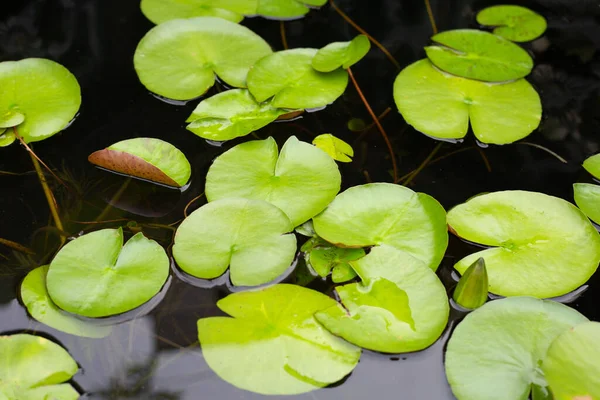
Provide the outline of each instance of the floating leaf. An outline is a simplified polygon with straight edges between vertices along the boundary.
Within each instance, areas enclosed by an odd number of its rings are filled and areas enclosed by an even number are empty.
[[[174,146],[167,142],[153,138],[135,138],[118,142],[105,149],[94,152],[87,159],[92,163],[112,171],[175,187],[182,187],[187,183],[191,175],[191,166],[184,154]]]
[[[138,45],[134,57],[134,65],[140,80],[148,90],[171,99],[186,100],[195,98],[205,93],[215,83],[215,74],[228,85],[236,87],[245,87],[248,70],[261,58],[271,53],[270,47],[263,39],[247,28],[221,18],[209,17],[199,17],[190,19],[168,21],[153,28],[144,36]]]
[[[12,130],[5,130],[4,128],[0,128],[0,147],[5,147],[11,144],[16,140],[16,136]]]
[[[322,72],[330,72],[341,67],[347,69],[362,59],[367,54],[370,49],[370,40],[364,35],[358,35],[349,42],[337,42],[331,43],[320,49],[316,54],[312,60],[312,65],[315,70]]]
[[[78,370],[77,364],[65,349],[45,338],[26,334],[16,334],[8,336],[0,336],[0,398],[8,400],[31,400],[44,399],[75,400],[79,398],[79,393],[69,384],[64,382],[69,380]]]
[[[349,264],[350,261],[354,261],[365,256],[364,249],[341,248],[330,245],[326,247],[314,247],[307,255],[307,262],[320,277],[327,277],[331,272],[333,282],[343,282],[354,278],[357,275]]]
[[[339,283],[346,282],[355,278],[358,275],[350,265],[346,263],[342,263],[335,266],[332,271],[331,278],[334,283]]]
[[[595,155],[588,158],[584,161],[583,166],[589,173],[593,175],[596,179],[600,179],[600,154]]]
[[[51,299],[62,309],[72,313],[88,317],[103,317],[126,312],[144,304],[159,292],[168,278],[170,262],[163,248],[157,243],[144,237],[142,233],[136,234],[123,245],[123,233],[120,229],[105,229],[83,235],[65,245],[58,253],[50,264],[47,276],[47,288]]]
[[[309,237],[315,237],[316,233],[313,226],[312,220],[309,220],[302,224],[302,225],[298,226],[295,228],[295,232],[299,233],[301,235]]]
[[[188,119],[189,124],[186,129],[205,139],[216,141],[224,141],[244,136],[265,126],[274,121],[281,115],[285,115],[288,111],[272,107],[269,102],[263,103],[258,103],[247,89],[236,89],[223,92],[202,101],[196,108]]]
[[[18,133],[26,143],[40,141],[52,136],[67,127],[78,111],[81,103],[80,87],[75,77],[62,65],[46,59],[30,58],[15,62],[9,61],[0,63],[0,115],[1,127],[7,127],[18,126]],[[15,140],[10,132],[2,141],[6,145]]]
[[[338,138],[333,135],[329,134],[321,134],[313,139],[313,144],[317,147],[324,151],[328,154],[335,160],[342,162],[351,162],[354,155],[354,151],[352,147],[347,143]]]
[[[592,184],[582,183],[577,183],[573,185],[574,191],[574,201],[584,214],[597,224],[600,224],[600,186]]]
[[[556,338],[550,346],[542,365],[542,369],[555,400],[587,400],[600,399],[600,322],[585,322],[565,331]]]
[[[311,391],[338,381],[351,372],[360,359],[360,349],[330,334],[313,317],[314,313],[337,304],[334,300],[318,292],[293,285],[279,284],[259,291],[250,291],[231,294],[217,303],[219,308],[233,317],[211,317],[198,320],[199,339],[206,362],[221,378],[239,388],[266,395],[283,394],[297,394]]]
[[[434,65],[444,71],[461,77],[491,82],[507,81],[522,78],[529,74],[533,66],[533,61],[525,50],[508,40],[484,31],[466,29],[441,32],[431,38],[435,45],[424,47],[428,57]]]
[[[323,107],[333,102],[344,93],[348,82],[348,73],[344,70],[340,69],[327,73],[318,72],[312,66],[312,60],[316,53],[316,49],[303,48],[276,52],[261,59],[250,69],[247,79],[248,88],[257,101],[262,102],[272,97],[271,105],[278,108],[303,109]]]
[[[230,277],[232,284],[240,286],[254,286],[270,282],[282,274],[293,262],[296,249],[296,237],[292,234],[287,234],[294,229],[288,217],[279,209],[266,201],[237,198],[231,198],[211,202],[201,207],[186,218],[178,228],[173,249],[173,255],[180,268],[187,273],[199,278],[210,279],[220,276],[230,267]]]
[[[184,19],[196,17],[219,17],[236,23],[243,20],[244,16],[228,9],[226,4],[222,7],[216,7],[212,5],[217,5],[215,0],[142,0],[140,6],[143,13],[149,20],[156,24],[160,24],[167,21],[175,19]]]
[[[454,395],[460,400],[509,399],[527,400],[533,383],[543,387],[546,383],[539,367],[552,341],[564,331],[587,320],[584,316],[572,309],[557,302],[540,300],[528,297],[516,297],[489,302],[466,316],[453,332],[448,344],[445,359],[446,374]]]
[[[46,286],[46,277],[49,266],[41,266],[29,272],[23,281],[20,288],[20,293],[22,301],[31,316],[40,322],[53,328],[73,335],[86,337],[99,338],[107,336],[110,332],[112,328],[105,326],[101,326],[90,323],[69,315],[60,310],[49,297]]]
[[[412,64],[401,71],[394,83],[394,96],[397,107],[407,123],[426,135],[441,139],[462,139],[467,133],[470,120],[473,131],[478,140],[484,143],[501,144],[511,143],[525,137],[538,127],[541,119],[542,108],[538,93],[525,79],[505,84],[488,84],[443,73],[434,68],[428,60],[424,59]]]
[[[448,321],[449,309],[445,288],[434,272],[423,263],[389,246],[374,247],[366,257],[350,263],[364,282],[364,286],[356,283],[343,286],[336,289],[346,309],[336,305],[315,315],[318,321],[334,334],[364,348],[389,353],[401,353],[421,350],[433,344],[442,333]]]
[[[206,178],[206,196],[209,201],[235,197],[268,201],[284,211],[296,227],[319,213],[334,199],[340,188],[341,178],[337,165],[326,153],[307,143],[299,141],[293,136],[286,141],[278,156],[277,144],[273,138],[239,144],[217,158],[210,168]]]
[[[577,288],[588,280],[596,270],[600,261],[600,236],[583,213],[567,201],[540,193],[523,191],[502,191],[477,196],[457,206],[448,212],[448,225],[452,232],[465,240],[492,247],[467,256],[454,266],[461,274],[476,260],[481,257],[485,259],[489,278],[490,292],[504,296],[516,296],[525,295],[543,298],[563,295]]]
[[[487,301],[489,284],[485,262],[483,258],[478,258],[472,265],[468,267],[463,275],[460,279],[454,291],[453,298],[456,303],[461,306],[468,309],[475,309],[482,306]]]
[[[317,234],[329,242],[347,247],[367,247],[387,244],[424,263],[432,269],[436,270],[445,252],[448,242],[445,211],[435,199],[423,193],[416,193],[403,186],[384,183],[373,183],[350,188],[337,196],[327,209],[313,219],[314,228]]]
[[[516,42],[525,42],[533,40],[540,36],[545,32],[547,25],[545,18],[529,9],[524,7],[513,5],[498,5],[485,8],[477,14],[477,22],[482,25],[490,26],[494,27],[493,33],[497,35]]]

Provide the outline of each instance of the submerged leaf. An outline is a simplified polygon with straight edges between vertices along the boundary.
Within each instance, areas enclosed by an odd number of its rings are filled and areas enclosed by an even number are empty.
[[[574,199],[576,204],[585,215],[597,224],[600,224],[600,186],[598,185],[583,183],[577,183],[573,185],[574,193]]]
[[[312,60],[312,65],[315,70],[322,72],[330,72],[341,67],[347,69],[362,59],[367,54],[370,49],[370,40],[364,35],[358,35],[349,42],[337,42],[331,43],[322,48],[317,52]]]
[[[347,143],[336,137],[331,134],[321,134],[313,139],[313,144],[324,151],[328,154],[334,159],[341,162],[351,162],[354,155],[354,151],[352,147]]]
[[[244,16],[228,9],[227,4],[219,7],[215,0],[142,0],[140,6],[143,14],[151,21],[156,24],[160,24],[167,21],[175,19],[184,19],[196,17],[219,17],[236,23],[242,21]],[[251,2],[257,0],[249,0]]]
[[[487,272],[484,259],[483,258],[479,258],[468,268],[460,279],[454,291],[453,296],[454,301],[459,305],[468,309],[475,309],[482,306],[487,301],[489,288]]]
[[[513,5],[498,5],[485,8],[477,14],[477,22],[482,25],[490,26],[494,27],[493,33],[516,42],[525,42],[533,40],[539,37],[545,32],[547,25],[545,18],[529,9],[524,7]]]

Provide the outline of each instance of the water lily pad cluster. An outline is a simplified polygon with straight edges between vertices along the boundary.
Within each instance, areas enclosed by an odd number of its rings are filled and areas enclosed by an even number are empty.
[[[576,183],[573,185],[574,193],[574,199],[578,207],[593,221],[597,224],[600,224],[600,185],[585,183]],[[584,161],[583,166],[596,180],[600,180],[600,153],[589,158]]]

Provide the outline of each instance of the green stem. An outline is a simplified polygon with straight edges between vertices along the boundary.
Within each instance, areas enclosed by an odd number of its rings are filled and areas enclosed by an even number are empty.
[[[411,183],[411,182],[421,171],[423,169],[427,166],[432,159],[435,154],[439,151],[443,144],[444,143],[440,142],[436,146],[430,153],[428,156],[414,172],[410,176],[409,175],[403,183],[402,181],[402,185],[406,186]]]
[[[35,253],[34,251],[16,242],[9,240],[1,238],[0,239],[0,244],[4,245],[13,249],[30,255],[34,255]]]

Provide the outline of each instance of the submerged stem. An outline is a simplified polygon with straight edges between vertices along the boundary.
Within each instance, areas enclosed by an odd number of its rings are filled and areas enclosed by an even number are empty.
[[[205,193],[204,192],[202,193],[191,200],[187,203],[184,209],[184,217],[188,218],[188,210],[191,205],[192,204],[197,200],[204,196]]]
[[[132,178],[127,178],[123,183],[118,190],[108,202],[106,206],[95,220],[95,222],[106,222],[102,221],[110,211],[113,207],[113,204],[119,200],[123,193],[127,188],[130,183]]]
[[[34,251],[16,242],[9,240],[1,238],[0,239],[0,244],[11,248],[18,251],[31,255],[35,255]]]
[[[432,159],[435,154],[439,151],[443,144],[443,142],[439,142],[436,146],[430,153],[428,156],[421,164],[412,174],[408,176],[404,182],[402,182],[402,185],[407,186],[421,171],[423,169],[427,166]]]
[[[474,147],[463,147],[463,148],[456,150],[438,157],[434,159],[429,162],[428,166],[430,166],[444,159],[456,154],[466,151],[474,149]],[[396,183],[402,181],[412,175],[416,170],[417,169],[413,170],[401,177],[399,179]]]
[[[521,144],[531,146],[542,150],[550,154],[556,158],[563,163],[568,163],[568,161],[556,153],[545,147],[538,144],[533,143],[524,141],[520,142],[515,143],[517,144]]]
[[[427,11],[432,28],[433,32],[433,34],[437,34],[438,32],[434,16],[432,10],[430,2],[430,0],[424,0],[426,5]]]
[[[488,172],[492,172],[491,164],[490,163],[484,151],[478,146],[476,146],[478,150],[478,151],[481,156],[483,160],[485,165]]]
[[[284,21],[280,21],[280,31],[282,43],[285,50],[287,50],[289,47],[287,42],[285,26]]]

